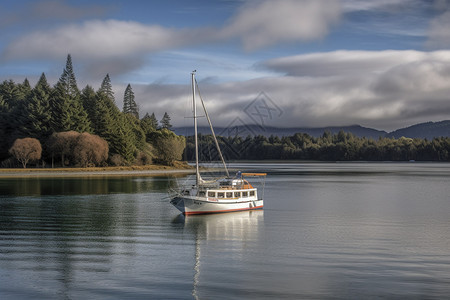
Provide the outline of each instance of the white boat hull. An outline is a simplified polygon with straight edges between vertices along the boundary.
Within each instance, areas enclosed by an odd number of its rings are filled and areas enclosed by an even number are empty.
[[[217,201],[199,200],[198,198],[190,197],[174,197],[171,201],[172,204],[185,215],[207,214],[216,213],[220,213],[261,209],[263,208],[263,199],[248,199],[241,201]]]

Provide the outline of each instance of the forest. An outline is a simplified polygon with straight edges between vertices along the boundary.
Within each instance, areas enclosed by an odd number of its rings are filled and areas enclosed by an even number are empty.
[[[274,136],[266,137],[261,135],[257,136],[239,137],[218,137],[219,145],[226,160],[306,160],[331,161],[450,161],[450,137],[433,138],[432,140],[402,137],[397,139],[386,137],[381,137],[377,139],[369,138],[359,138],[350,133],[340,131],[337,135],[326,132],[321,136],[316,138],[304,133],[298,133],[291,136],[282,137]],[[214,145],[212,135],[199,135],[200,159],[207,161],[218,161],[219,157]],[[192,137],[188,137],[185,154],[185,159],[194,160],[194,142]]]
[[[78,166],[82,167],[101,166],[142,165],[156,163],[171,165],[176,160],[180,160],[185,147],[185,138],[177,135],[171,131],[170,115],[166,112],[159,123],[154,114],[139,118],[139,112],[130,83],[127,87],[124,94],[122,111],[117,107],[110,78],[107,73],[98,91],[89,85],[80,91],[78,87],[72,64],[72,59],[69,53],[62,75],[53,87],[49,84],[43,72],[36,85],[32,88],[27,78],[20,85],[11,80],[6,80],[0,83],[0,159],[1,167],[25,167],[31,164],[43,167],[56,166]]]

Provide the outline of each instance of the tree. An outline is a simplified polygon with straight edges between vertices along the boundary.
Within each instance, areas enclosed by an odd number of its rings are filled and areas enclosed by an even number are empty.
[[[155,130],[156,130],[158,126],[158,122],[154,113],[152,113],[152,115],[150,117],[150,126]]]
[[[104,93],[113,103],[115,103],[115,99],[113,89],[112,91],[112,86],[109,74],[107,74],[103,80],[100,88],[98,92],[100,93]]]
[[[64,166],[66,165],[66,159],[69,164],[73,156],[73,150],[75,146],[76,142],[76,138],[78,137],[80,133],[73,131],[69,131],[65,132],[53,133],[47,142],[47,146],[49,150],[52,154],[52,160],[54,155],[61,155],[61,165]]]
[[[57,84],[60,88],[62,88],[65,93],[73,98],[77,98],[79,96],[80,92],[77,86],[75,75],[73,68],[71,56],[72,55],[68,54],[66,62],[66,65],[60,78]]]
[[[170,130],[172,126],[170,122],[171,120],[171,119],[167,112],[165,112],[163,117],[160,122],[162,126],[160,127],[167,129],[169,129]]]
[[[53,131],[58,132],[75,130],[75,131],[80,132],[91,131],[88,115],[83,106],[80,99],[80,93],[77,86],[74,72],[73,71],[71,56],[69,54],[67,58],[66,66],[58,82],[55,87],[50,103],[51,103],[52,117],[52,127]]]
[[[79,165],[83,167],[94,166],[98,166],[104,163],[108,158],[108,150],[109,152],[108,144],[105,140],[96,135],[92,135],[86,132],[81,134],[76,138],[75,145],[73,151],[74,162]]]
[[[142,118],[140,123],[141,127],[146,135],[147,136],[152,132],[156,130],[157,128],[158,122],[153,112],[151,116],[147,113],[146,114],[143,118]]]
[[[38,139],[43,140],[47,139],[51,134],[51,127],[50,123],[51,119],[50,108],[50,104],[51,88],[48,83],[46,77],[43,72],[36,86],[31,90],[31,92],[25,108],[25,112],[27,120],[24,126],[24,131],[30,136]]]
[[[157,156],[157,160],[164,164],[169,165],[173,165],[174,161],[182,159],[182,155],[186,146],[186,139],[182,136],[177,136],[175,133],[165,128],[154,132],[152,137],[153,145],[156,151]]]
[[[42,150],[41,144],[38,139],[32,138],[25,138],[21,139],[16,139],[9,151],[11,155],[13,155],[18,161],[22,163],[24,169],[28,163],[28,162],[38,160],[41,158]]]
[[[17,131],[21,118],[22,118],[20,110],[18,108],[25,98],[24,94],[20,90],[13,80],[4,80],[0,85],[0,131],[2,139],[2,142],[0,146],[0,160],[9,157],[8,151],[17,137],[18,137]]]
[[[139,119],[139,112],[138,107],[134,99],[135,99],[134,92],[133,92],[130,84],[129,83],[125,91],[124,96],[123,112],[126,114],[130,114],[134,116],[138,119]]]
[[[95,132],[95,128],[94,123],[96,119],[96,110],[97,94],[94,90],[90,85],[87,85],[82,91],[80,96],[81,102],[87,114],[92,126]]]

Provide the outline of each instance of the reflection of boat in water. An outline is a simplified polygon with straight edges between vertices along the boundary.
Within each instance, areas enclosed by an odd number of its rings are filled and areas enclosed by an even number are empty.
[[[196,300],[200,298],[201,286],[209,284],[210,275],[215,274],[214,267],[223,263],[227,263],[230,256],[235,257],[242,257],[242,255],[248,247],[248,243],[257,242],[261,237],[264,220],[264,210],[249,211],[237,212],[229,214],[223,214],[192,216],[185,218],[180,215],[175,222],[183,222],[184,229],[192,233],[195,237],[195,256],[193,286],[192,294]],[[217,254],[225,251],[229,256],[217,255]],[[211,257],[214,260],[210,263]]]
[[[184,227],[190,231],[194,231],[198,239],[215,240],[247,240],[257,238],[259,225],[263,221],[264,215],[262,210],[257,210],[255,211],[248,211],[238,212],[231,214],[206,215],[196,216],[191,216],[188,218],[183,218],[184,223]]]
[[[260,177],[265,178],[266,173],[244,173],[238,172],[235,177],[230,177],[225,163],[209,117],[202,99],[200,99],[213,136],[220,159],[222,160],[226,175],[224,178],[205,180],[201,177],[199,169],[198,139],[197,128],[196,90],[195,71],[192,74],[193,109],[196,169],[196,179],[195,184],[182,187],[171,191],[170,202],[172,204],[185,215],[203,214],[227,212],[250,210],[259,209],[263,208],[263,199],[262,194],[258,195],[258,189],[251,184],[247,179],[249,177]]]

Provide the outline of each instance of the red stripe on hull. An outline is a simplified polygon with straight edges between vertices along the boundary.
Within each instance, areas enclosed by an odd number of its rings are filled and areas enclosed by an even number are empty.
[[[210,211],[197,211],[185,212],[184,215],[194,215],[209,214],[220,213],[233,212],[251,210],[262,209],[263,207],[263,205],[259,206],[258,206],[250,208],[244,208],[228,210]]]

